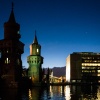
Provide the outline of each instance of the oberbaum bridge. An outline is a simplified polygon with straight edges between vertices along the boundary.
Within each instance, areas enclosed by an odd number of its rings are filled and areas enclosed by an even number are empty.
[[[90,53],[83,52],[73,53],[69,55],[66,61],[67,62],[66,67],[66,79],[63,77],[58,78],[58,77],[53,76],[53,72],[51,69],[47,68],[47,72],[45,75],[45,69],[42,68],[43,61],[43,57],[41,55],[41,46],[38,42],[36,34],[36,30],[35,33],[34,40],[32,44],[30,46],[30,54],[27,58],[27,63],[29,64],[29,68],[24,72],[22,66],[21,54],[25,53],[24,52],[24,43],[22,43],[19,39],[21,38],[20,31],[20,25],[16,22],[13,9],[13,2],[11,11],[10,16],[7,22],[4,23],[4,39],[0,40],[0,86],[5,87],[10,87],[35,86],[39,86],[58,85],[77,84],[81,84],[86,83],[86,85],[88,80],[88,84],[99,83],[100,77],[100,54],[98,53],[94,53],[90,52]]]

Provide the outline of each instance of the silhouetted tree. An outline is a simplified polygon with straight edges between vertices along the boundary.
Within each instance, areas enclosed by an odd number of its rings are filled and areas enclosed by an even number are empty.
[[[47,83],[49,83],[49,80],[50,70],[48,66],[47,73]]]

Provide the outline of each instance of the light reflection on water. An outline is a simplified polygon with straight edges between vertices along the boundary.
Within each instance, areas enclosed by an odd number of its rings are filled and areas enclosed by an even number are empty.
[[[41,87],[35,87],[31,89],[23,89],[19,90],[15,89],[8,89],[4,90],[0,89],[0,100],[100,100],[100,86],[82,85],[84,86],[66,85],[68,86],[57,86],[43,87],[39,88]]]

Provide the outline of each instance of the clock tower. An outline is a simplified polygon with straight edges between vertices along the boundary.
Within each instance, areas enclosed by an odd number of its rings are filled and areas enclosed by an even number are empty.
[[[4,23],[4,39],[0,40],[0,78],[4,81],[5,85],[10,87],[11,86],[15,86],[13,85],[17,86],[21,79],[22,73],[22,65],[21,54],[23,54],[24,50],[24,44],[19,40],[21,37],[20,30],[20,26],[16,21],[14,15],[13,6],[13,2],[12,5],[12,9],[10,15],[10,16],[7,22]]]
[[[30,45],[30,54],[27,58],[27,61],[29,65],[28,75],[30,79],[31,79],[33,84],[41,83],[42,79],[42,67],[41,69],[43,62],[43,57],[41,55],[41,46],[42,45],[38,44],[37,35],[36,37],[36,32],[35,30],[35,35],[33,43]]]

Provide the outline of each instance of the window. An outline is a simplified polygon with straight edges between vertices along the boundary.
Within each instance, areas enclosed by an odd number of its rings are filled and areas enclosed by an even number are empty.
[[[7,64],[9,63],[8,58],[6,58]]]
[[[0,59],[1,57],[1,51],[0,53]]]
[[[39,60],[36,62],[39,63]]]
[[[10,61],[7,57],[5,61],[6,64],[10,63]]]
[[[37,47],[37,52],[39,52],[39,49]]]
[[[17,31],[17,35],[18,34],[21,32]]]

